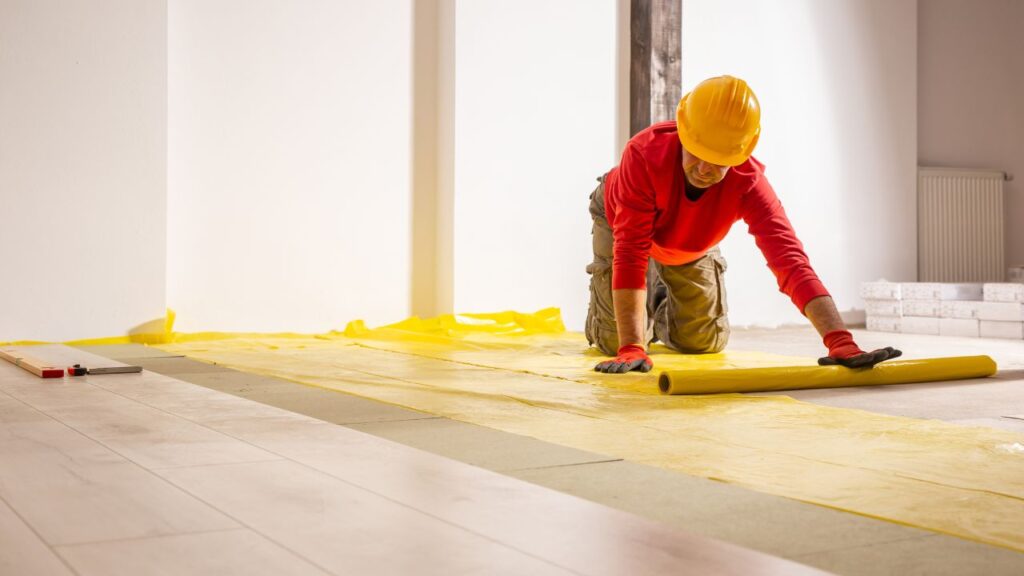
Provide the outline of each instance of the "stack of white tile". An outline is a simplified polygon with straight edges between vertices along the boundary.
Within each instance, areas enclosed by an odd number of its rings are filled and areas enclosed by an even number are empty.
[[[902,304],[902,284],[882,280],[875,282],[866,282],[861,285],[860,296],[865,299],[866,309],[866,326],[868,330],[887,332],[901,332],[901,319],[903,315]]]
[[[980,322],[980,336],[987,338],[999,338],[1024,339],[1024,283],[997,283],[984,285],[984,302],[981,303],[978,314]]]
[[[971,283],[896,283],[880,281],[863,283],[860,294],[866,301],[867,329],[878,331],[951,336],[1024,339],[1024,284],[1014,283],[989,284]]]

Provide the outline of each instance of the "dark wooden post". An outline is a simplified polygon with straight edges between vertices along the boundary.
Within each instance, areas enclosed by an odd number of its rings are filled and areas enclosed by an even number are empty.
[[[673,119],[681,92],[681,0],[631,0],[630,101],[630,132],[631,136],[653,123]]]

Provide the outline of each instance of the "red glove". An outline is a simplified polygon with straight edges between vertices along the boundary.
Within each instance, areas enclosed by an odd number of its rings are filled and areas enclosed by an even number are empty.
[[[863,351],[854,341],[851,333],[845,330],[837,330],[827,333],[823,338],[824,344],[829,350],[829,355],[818,360],[819,365],[840,365],[850,368],[869,368],[883,361],[901,356],[902,351],[889,347],[868,352]]]
[[[632,344],[623,346],[619,348],[617,357],[612,360],[605,361],[600,363],[595,366],[595,371],[607,373],[623,373],[635,370],[642,372],[647,372],[652,369],[653,363],[646,353],[645,348],[639,345]]]

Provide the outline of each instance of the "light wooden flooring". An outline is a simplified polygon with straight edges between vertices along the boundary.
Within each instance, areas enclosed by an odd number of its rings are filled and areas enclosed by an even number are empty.
[[[642,516],[664,525],[732,543],[842,574],[994,574],[1024,574],[1024,554],[760,493],[733,486],[567,448],[524,437],[467,424],[345,394],[242,373],[137,346],[88,348],[199,385],[345,426]],[[855,332],[863,347],[891,345],[903,348],[908,358],[988,353],[997,359],[1002,371],[994,378],[979,381],[788,393],[805,401],[920,418],[936,418],[968,425],[989,426],[1024,432],[1024,421],[1005,417],[1024,413],[1024,342],[946,338]],[[734,330],[731,348],[809,356],[821,353],[821,341],[809,327],[777,330]]]
[[[395,425],[392,436],[408,421],[425,425],[429,434],[485,467],[536,471],[600,461],[595,455],[528,443],[516,437],[479,429],[470,434],[456,423],[336,393],[252,377],[179,358],[164,358],[150,349],[110,347],[107,354],[127,353],[149,368],[145,373],[42,380],[8,363],[0,363],[0,574],[140,575],[145,574],[610,574],[813,574],[817,570],[598,503],[383,438],[373,425]],[[52,346],[33,349],[33,355],[58,365],[108,365],[112,362],[78,349]],[[251,390],[258,401],[243,398]]]

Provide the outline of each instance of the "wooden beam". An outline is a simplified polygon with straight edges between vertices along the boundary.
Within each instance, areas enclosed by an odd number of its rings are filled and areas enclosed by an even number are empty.
[[[17,366],[42,378],[58,378],[63,377],[64,372],[62,368],[56,368],[43,361],[39,360],[13,349],[0,349],[0,358],[8,361]]]
[[[675,119],[675,113],[681,94],[681,0],[662,0],[653,2],[651,35],[652,39],[651,52],[651,122],[656,122]]]
[[[630,134],[633,135],[654,123],[674,119],[676,106],[681,95],[681,0],[631,0],[630,85]]]
[[[630,136],[634,135],[651,124],[650,94],[651,84],[650,80],[651,66],[651,0],[631,0],[631,8],[630,17],[631,25],[630,76]]]

